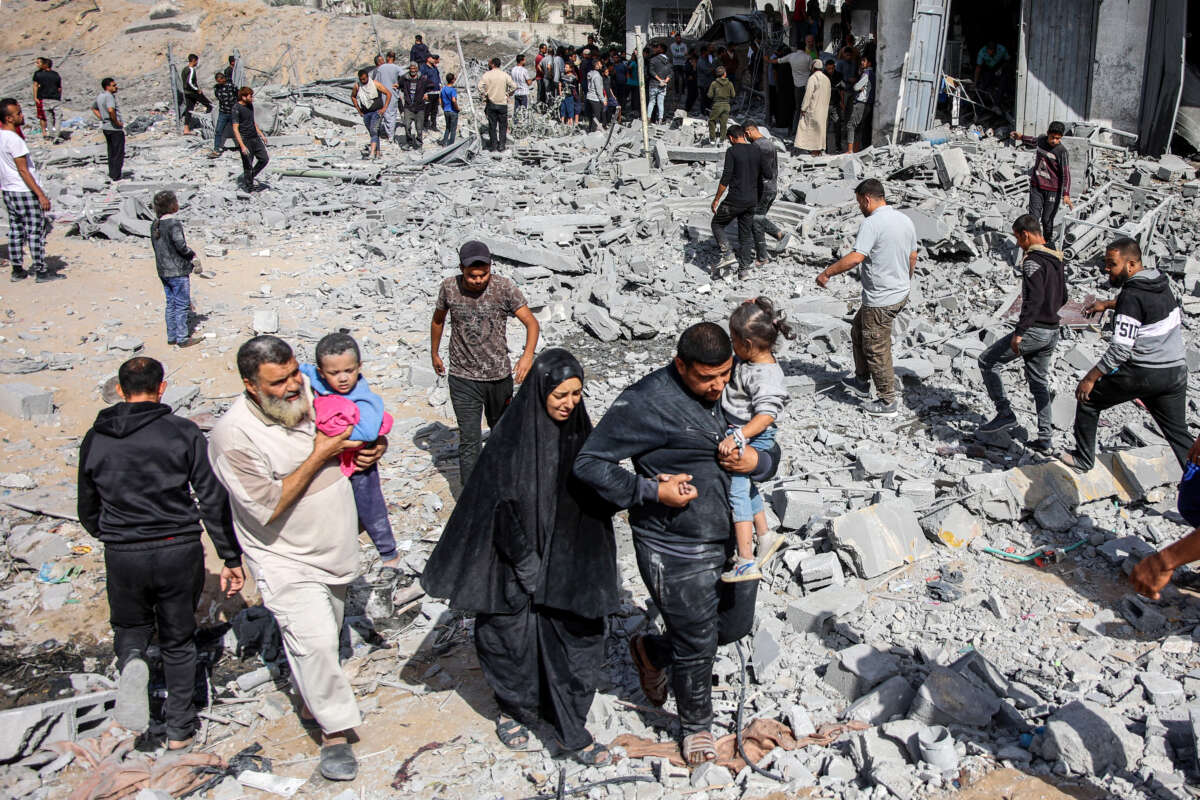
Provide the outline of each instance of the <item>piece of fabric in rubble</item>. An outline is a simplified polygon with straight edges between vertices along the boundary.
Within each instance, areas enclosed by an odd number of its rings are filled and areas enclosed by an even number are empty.
[[[69,796],[69,800],[118,800],[136,795],[142,789],[159,789],[179,798],[209,780],[211,772],[225,769],[225,762],[216,754],[194,752],[157,760],[147,754],[134,751],[135,736],[113,725],[100,736],[75,742],[63,741],[51,744],[50,748],[61,754],[72,753],[80,764],[88,768],[85,776]]]
[[[828,746],[845,733],[869,729],[870,725],[857,721],[822,726],[816,733],[799,739],[795,738],[787,726],[775,719],[757,718],[742,730],[743,748],[748,758],[757,763],[776,747],[789,751],[813,745]],[[661,742],[623,733],[610,742],[610,747],[622,747],[629,758],[665,758],[678,767],[687,765],[677,742]],[[731,733],[716,739],[716,763],[731,770],[735,774],[745,767],[746,763],[737,752],[736,733]]]
[[[547,415],[545,403],[552,390],[571,377],[584,379],[580,363],[565,350],[554,348],[541,353],[512,403],[496,425],[425,568],[420,582],[430,596],[448,598],[452,607],[465,611],[511,614],[524,608],[532,595],[533,604],[597,619],[618,609],[618,578],[615,541],[611,520],[614,509],[570,473],[572,462],[593,428],[582,400],[566,421],[557,424]]]

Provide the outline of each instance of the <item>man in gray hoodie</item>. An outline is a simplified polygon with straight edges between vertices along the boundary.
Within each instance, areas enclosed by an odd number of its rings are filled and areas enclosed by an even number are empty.
[[[1076,391],[1077,405],[1074,427],[1075,449],[1057,457],[1078,472],[1086,472],[1093,468],[1097,425],[1101,411],[1131,400],[1140,400],[1153,417],[1183,468],[1194,438],[1189,434],[1186,419],[1188,374],[1182,337],[1181,311],[1168,277],[1158,270],[1144,268],[1140,247],[1132,238],[1122,237],[1106,246],[1105,267],[1111,286],[1121,289],[1116,299],[1092,302],[1084,311],[1090,315],[1112,309],[1115,313],[1113,335],[1109,349],[1079,383]]]

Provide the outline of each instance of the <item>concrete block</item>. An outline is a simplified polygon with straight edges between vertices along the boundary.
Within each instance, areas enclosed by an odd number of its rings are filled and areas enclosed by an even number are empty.
[[[1164,615],[1140,596],[1133,594],[1127,594],[1119,601],[1117,610],[1137,630],[1147,635],[1154,636],[1165,632],[1167,625],[1167,620]]]
[[[1156,706],[1171,706],[1183,702],[1185,698],[1183,686],[1181,682],[1167,677],[1160,672],[1143,672],[1138,674],[1138,680],[1142,685],[1148,700]]]
[[[1130,502],[1136,498],[1123,482],[1118,481],[1113,472],[1113,454],[1099,454],[1093,469],[1087,473],[1079,474],[1057,461],[1021,466],[1002,473],[1009,490],[1016,499],[1019,508],[1027,512],[1036,509],[1047,497],[1056,496],[1069,508],[1097,500],[1115,498],[1124,503]]]
[[[895,455],[882,453],[869,449],[860,449],[857,454],[853,471],[854,479],[859,480],[881,477],[894,472],[899,468],[898,460]]]
[[[806,708],[799,704],[793,704],[787,712],[787,717],[793,736],[799,740],[816,732],[815,726]]]
[[[885,680],[899,673],[899,659],[890,653],[881,651],[867,644],[858,644],[844,649],[835,654],[828,665],[823,679],[825,683],[851,701]]]
[[[859,576],[865,578],[873,578],[888,571],[931,555],[932,550],[921,528],[916,514],[907,502],[897,500],[880,503],[842,516],[834,520],[832,536],[835,546],[849,554]]]
[[[1128,732],[1123,719],[1095,703],[1076,700],[1064,706],[1048,720],[1041,748],[1043,757],[1051,761],[1061,761],[1069,774],[1100,777],[1110,772],[1135,771],[1142,751],[1142,740]]]
[[[1091,347],[1083,343],[1079,343],[1061,356],[1064,362],[1072,369],[1078,371],[1084,371],[1088,370],[1095,365],[1097,359],[1094,352]]]
[[[786,620],[798,633],[819,632],[829,619],[845,615],[856,609],[865,602],[867,596],[861,589],[857,580],[852,580],[845,586],[832,586],[811,594],[788,606],[785,615]]]
[[[825,504],[819,492],[793,489],[778,489],[770,495],[771,505],[782,526],[789,530],[799,530],[808,524],[813,517],[824,513]]]
[[[271,334],[276,334],[279,330],[279,319],[278,312],[272,309],[259,309],[254,312],[251,328],[256,335]]]
[[[1168,447],[1152,445],[1130,450],[1119,451],[1113,455],[1117,478],[1127,486],[1130,494],[1136,497],[1143,497],[1150,489],[1179,482],[1181,476],[1179,465]]]
[[[620,327],[603,307],[590,303],[586,303],[576,307],[575,312],[575,320],[589,333],[596,338],[604,342],[616,341],[620,336]]]
[[[894,717],[905,714],[911,706],[916,692],[902,675],[895,675],[861,696],[845,709],[842,715],[843,720],[855,720],[875,725],[886,722]]]
[[[972,541],[983,533],[983,522],[959,503],[954,503],[948,510],[937,527],[937,539],[949,548],[956,549],[966,547]]]
[[[702,764],[692,772],[690,780],[692,787],[699,788],[731,785],[733,781],[733,775],[729,770],[710,761]]]
[[[844,585],[845,579],[840,561],[835,553],[829,552],[814,555],[801,561],[797,571],[806,592],[811,592],[829,585]]]
[[[1102,544],[1097,548],[1100,554],[1106,558],[1109,562],[1115,565],[1121,564],[1130,557],[1134,557],[1139,560],[1154,553],[1155,549],[1139,537],[1131,535],[1110,540]]]
[[[639,157],[620,162],[618,163],[619,174],[622,180],[629,181],[641,177],[645,177],[651,175],[651,169],[648,160],[644,158]]]
[[[161,399],[162,403],[169,406],[177,413],[182,410],[189,409],[199,395],[200,387],[195,385],[190,385],[169,384]]]
[[[1077,522],[1077,518],[1065,504],[1062,499],[1056,496],[1050,496],[1042,500],[1034,510],[1034,520],[1042,529],[1054,531],[1066,531],[1074,527]]]
[[[21,420],[29,420],[36,416],[48,415],[53,412],[53,397],[51,392],[24,382],[0,383],[0,412]]]
[[[953,670],[936,664],[917,691],[908,716],[927,725],[950,725],[954,724],[980,728],[988,727],[992,718],[1000,708],[1001,700],[989,689],[979,685]]]
[[[32,754],[46,744],[61,741],[73,741],[98,734],[106,727],[116,703],[116,690],[110,690],[32,705],[24,706],[0,712],[0,761],[7,763]]]
[[[965,154],[960,148],[949,148],[938,152],[934,157],[935,167],[938,173],[940,183],[943,188],[949,188],[961,186],[971,179],[971,170]]]

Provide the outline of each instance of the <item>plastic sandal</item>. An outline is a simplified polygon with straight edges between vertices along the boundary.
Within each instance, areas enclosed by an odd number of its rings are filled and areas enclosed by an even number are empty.
[[[694,766],[716,759],[715,741],[710,731],[703,731],[683,738],[681,749],[685,761]]]
[[[612,759],[611,752],[603,745],[594,741],[586,747],[571,752],[571,757],[578,762],[586,766],[603,766],[609,764]]]
[[[660,707],[664,705],[667,699],[668,683],[666,671],[654,667],[645,651],[644,640],[644,635],[638,634],[630,639],[629,647],[633,663],[637,671],[643,692],[649,702],[654,705]]]
[[[502,715],[496,722],[496,733],[498,738],[504,746],[511,750],[518,751],[523,751],[528,748],[530,741],[530,734],[526,727],[511,718]],[[524,739],[519,743],[514,743],[519,739]]]

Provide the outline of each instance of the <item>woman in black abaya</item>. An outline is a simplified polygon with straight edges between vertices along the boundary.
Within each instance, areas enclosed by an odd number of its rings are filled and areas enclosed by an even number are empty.
[[[422,585],[431,596],[448,598],[453,608],[475,613],[475,641],[480,664],[500,708],[496,735],[511,749],[524,749],[531,738],[526,726],[541,718],[553,725],[563,747],[585,764],[604,764],[611,754],[586,731],[585,723],[604,658],[605,617],[618,609],[618,577],[610,508],[571,474],[574,459],[593,428],[582,401],[583,371],[576,358],[557,347],[540,354],[520,390],[495,427],[422,574]]]

